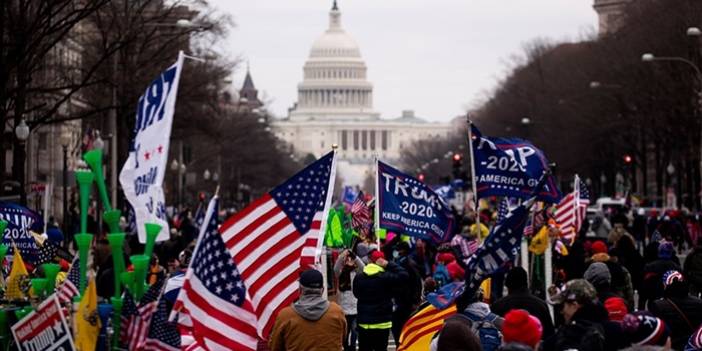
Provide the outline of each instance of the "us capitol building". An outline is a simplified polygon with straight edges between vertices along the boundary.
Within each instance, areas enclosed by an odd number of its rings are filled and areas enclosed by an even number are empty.
[[[367,79],[367,67],[363,59],[358,45],[352,37],[344,31],[341,25],[341,13],[335,1],[329,15],[329,28],[313,43],[309,56],[303,68],[303,81],[298,84],[298,98],[286,118],[274,120],[272,124],[276,137],[288,143],[292,153],[301,157],[310,154],[319,157],[330,151],[333,144],[338,144],[338,172],[344,185],[362,185],[365,177],[373,175],[374,155],[384,161],[396,164],[404,148],[408,147],[414,140],[447,136],[453,129],[451,123],[431,123],[415,116],[413,111],[402,111],[402,117],[391,119],[381,119],[379,113],[373,110],[373,85]]]

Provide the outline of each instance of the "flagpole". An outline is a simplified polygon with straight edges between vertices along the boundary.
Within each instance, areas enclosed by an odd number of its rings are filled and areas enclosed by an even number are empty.
[[[469,115],[467,113],[466,117],[468,124],[468,141],[470,157],[471,173],[471,180],[473,193],[474,203],[474,209],[476,217],[476,227],[478,231],[478,236],[480,236],[480,223],[479,204],[479,200],[477,192],[477,187],[475,170],[474,157],[474,153],[472,139],[472,122]]]
[[[336,176],[336,168],[338,144],[332,144],[332,149],[333,153],[328,186],[323,213],[322,212],[321,225],[318,234],[317,245],[315,257],[315,266],[319,267],[323,276],[324,283],[323,296],[326,300],[328,296],[328,289],[326,288],[327,282],[327,262],[326,249],[323,245],[327,227],[328,216],[333,195]]]
[[[375,194],[374,219],[374,231],[378,248],[380,251],[380,245],[379,232],[380,228],[379,223],[379,214],[380,210],[379,193],[379,160],[376,153],[374,156],[375,162],[375,183],[374,190]]]

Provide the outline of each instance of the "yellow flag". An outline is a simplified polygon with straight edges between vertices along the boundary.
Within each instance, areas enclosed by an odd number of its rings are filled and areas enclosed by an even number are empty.
[[[97,295],[95,281],[92,276],[81,300],[75,317],[76,321],[75,340],[75,346],[77,351],[91,351],[95,350],[101,325],[97,309]]]
[[[532,239],[529,245],[529,251],[537,255],[543,255],[548,245],[548,226],[543,226],[539,231]]]
[[[29,283],[29,276],[19,250],[16,246],[13,245],[13,252],[14,250],[12,268],[7,280],[7,288],[5,296],[8,300],[20,299],[26,296],[24,292]]]

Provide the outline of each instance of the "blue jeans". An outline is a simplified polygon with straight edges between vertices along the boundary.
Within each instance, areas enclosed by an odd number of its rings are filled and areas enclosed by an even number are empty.
[[[356,327],[356,315],[346,315],[347,328],[346,332],[346,336],[344,340],[343,347],[343,351],[355,351],[356,349],[357,334]]]

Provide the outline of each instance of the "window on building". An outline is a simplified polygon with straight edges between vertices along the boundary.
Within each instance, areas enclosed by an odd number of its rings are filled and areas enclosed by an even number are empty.
[[[48,148],[48,133],[44,132],[40,132],[42,133],[39,133],[38,142],[38,149],[41,151],[46,151]]]
[[[367,141],[368,134],[366,130],[365,130],[363,131],[362,132],[362,148],[363,150],[367,150],[368,142],[367,143],[368,139]]]
[[[387,150],[388,146],[388,132],[385,130],[381,132],[381,144],[382,150]]]
[[[345,130],[344,129],[341,133],[341,138],[342,148],[343,150],[347,150],[348,144],[348,140],[347,131]]]
[[[375,150],[376,148],[376,132],[373,130],[371,130],[370,133],[370,148],[371,150]]]
[[[357,130],[353,131],[353,138],[354,150],[358,150],[359,148],[359,132],[360,131]]]

